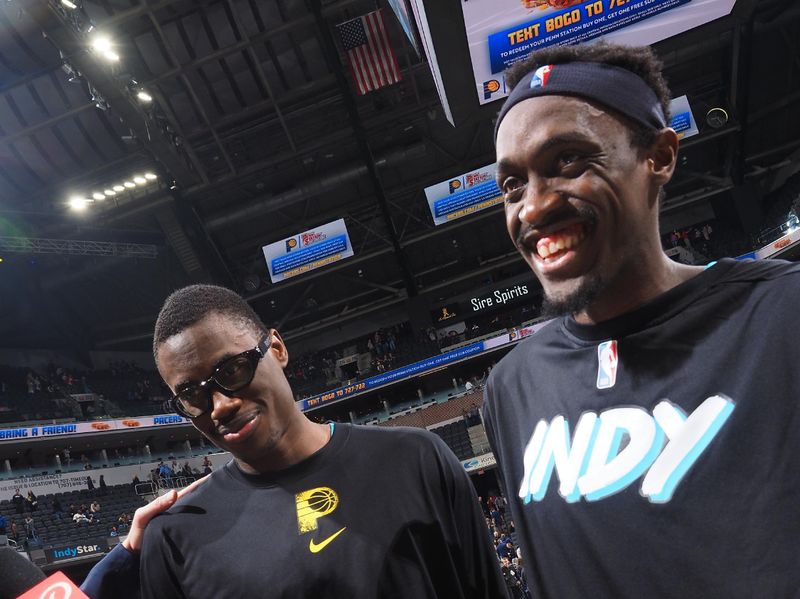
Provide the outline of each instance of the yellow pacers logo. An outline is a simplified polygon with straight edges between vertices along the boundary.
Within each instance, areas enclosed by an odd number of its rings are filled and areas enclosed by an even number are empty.
[[[332,489],[328,487],[318,487],[296,494],[296,503],[299,533],[303,534],[318,529],[317,520],[333,512],[339,504],[338,494]],[[319,552],[344,531],[345,526],[338,531],[318,543],[312,538],[309,542],[309,550],[313,553]]]
[[[317,519],[333,512],[338,505],[339,501],[338,494],[332,489],[328,487],[318,487],[296,494],[296,501],[299,531],[302,534],[317,529]]]

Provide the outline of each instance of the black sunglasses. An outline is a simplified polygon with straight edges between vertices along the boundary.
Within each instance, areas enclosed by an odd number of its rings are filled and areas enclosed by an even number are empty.
[[[176,394],[167,402],[170,409],[188,418],[196,418],[212,410],[213,404],[212,393],[216,389],[229,396],[249,385],[253,380],[259,362],[266,354],[271,342],[272,336],[271,331],[256,347],[226,359],[216,366],[211,376],[198,384],[193,384],[185,388]]]

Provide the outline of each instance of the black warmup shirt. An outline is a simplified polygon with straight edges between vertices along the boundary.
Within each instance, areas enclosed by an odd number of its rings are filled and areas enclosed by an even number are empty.
[[[506,596],[499,567],[473,487],[459,461],[437,436],[422,429],[386,429],[337,424],[331,441],[314,455],[289,469],[267,476],[246,475],[232,462],[211,475],[211,479],[151,523],[146,530],[141,557],[141,576],[144,598],[356,598],[498,598]]]
[[[485,412],[489,438],[499,463],[522,546],[528,580],[536,598],[766,598],[797,597],[800,591],[800,266],[780,261],[742,263],[724,260],[639,309],[595,326],[578,325],[571,317],[557,319],[518,346],[494,368],[487,386]]]

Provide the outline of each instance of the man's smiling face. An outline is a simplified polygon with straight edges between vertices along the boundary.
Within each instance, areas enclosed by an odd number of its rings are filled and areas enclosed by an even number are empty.
[[[291,417],[296,409],[292,392],[283,372],[288,356],[278,334],[273,331],[272,340],[265,356],[259,361],[252,383],[229,397],[218,390],[213,390],[211,411],[192,420],[195,427],[217,446],[232,453],[235,457],[246,464],[252,464],[274,449],[284,433]],[[220,362],[242,352],[253,349],[261,339],[263,334],[237,320],[220,314],[211,313],[200,321],[164,341],[158,349],[157,366],[164,380],[173,392],[180,391],[188,384],[196,384],[208,378]]]
[[[657,213],[652,201],[654,189],[647,153],[632,146],[630,131],[619,117],[586,100],[564,96],[542,96],[520,102],[509,111],[499,127],[497,136],[498,184],[504,193],[507,230],[512,240],[543,286],[551,312],[579,312],[605,293],[617,294],[626,282],[624,274],[635,271],[642,249],[648,247],[647,239],[657,232]]]

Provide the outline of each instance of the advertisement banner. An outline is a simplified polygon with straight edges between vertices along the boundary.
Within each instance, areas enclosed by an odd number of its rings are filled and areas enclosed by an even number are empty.
[[[268,245],[262,248],[272,283],[276,283],[352,256],[353,252],[351,244],[344,219],[340,219]]]
[[[496,462],[494,455],[491,452],[477,457],[462,461],[462,465],[468,473],[485,469],[495,466]]]
[[[685,139],[698,134],[699,130],[693,116],[687,96],[685,95],[672,100],[670,104],[670,110],[671,118],[670,127],[674,129],[678,135],[679,139]]]
[[[79,422],[49,425],[42,425],[0,429],[0,442],[25,440],[46,437],[85,434],[92,434],[100,432],[115,431],[137,428],[159,427],[166,425],[176,425],[191,424],[191,420],[175,414],[163,414],[165,415],[145,416],[133,418],[87,422]]]
[[[496,163],[491,164],[425,188],[425,194],[435,225],[442,225],[451,221],[502,203],[503,199],[502,194],[495,181]]]
[[[514,63],[527,57],[532,51],[552,45],[572,44],[602,39],[609,42],[631,45],[649,45],[729,14],[736,0],[462,0],[462,11],[465,24],[476,90],[481,105],[507,96],[503,71]]]
[[[106,538],[99,538],[89,541],[82,541],[68,545],[62,545],[45,549],[45,557],[48,563],[51,563],[94,555],[103,554],[108,551],[108,543]]]

